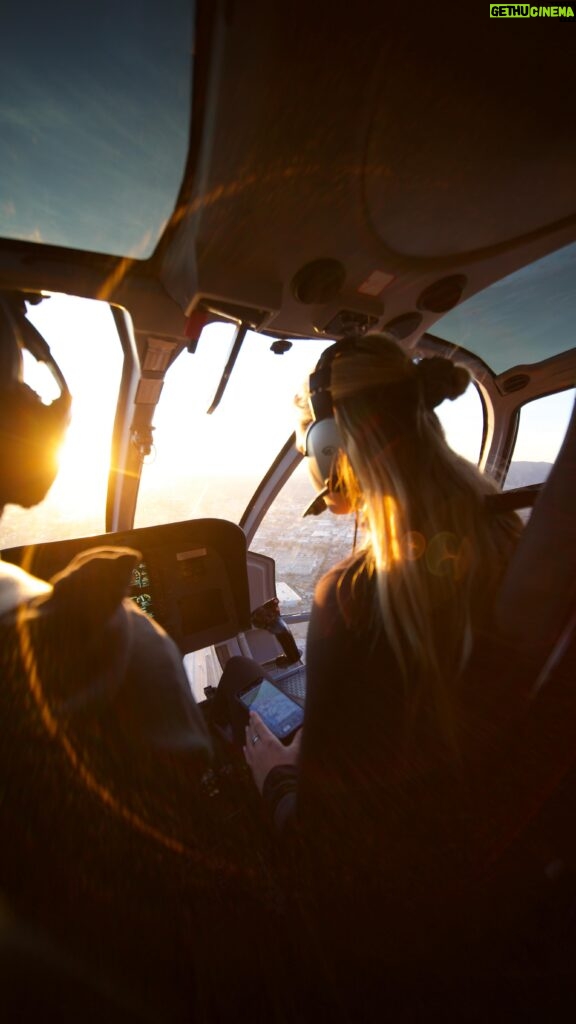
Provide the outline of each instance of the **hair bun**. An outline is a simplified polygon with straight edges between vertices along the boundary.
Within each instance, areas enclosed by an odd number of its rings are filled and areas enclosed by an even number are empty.
[[[425,406],[429,409],[433,409],[447,399],[454,400],[464,393],[471,379],[469,372],[465,367],[454,364],[449,360],[441,357],[423,358],[416,366],[417,375],[422,396]]]

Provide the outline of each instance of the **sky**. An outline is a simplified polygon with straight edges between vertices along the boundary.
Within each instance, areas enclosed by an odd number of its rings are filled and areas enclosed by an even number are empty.
[[[38,241],[79,249],[145,258],[150,255],[175,205],[187,158],[191,103],[190,87],[193,43],[192,21],[193,5],[187,0],[162,0],[162,5],[133,0],[101,0],[97,3],[72,4],[71,0],[51,0],[51,4],[9,4],[2,7],[2,57],[0,64],[0,237]],[[146,231],[142,226],[142,210],[146,210]]]

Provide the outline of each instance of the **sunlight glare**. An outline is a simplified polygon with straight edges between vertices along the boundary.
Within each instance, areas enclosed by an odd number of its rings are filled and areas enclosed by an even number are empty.
[[[95,509],[99,509],[103,525],[112,430],[122,359],[122,355],[109,306],[102,302],[61,295],[54,295],[39,305],[31,307],[27,315],[48,341],[53,355],[63,371],[73,398],[71,422],[59,455],[59,473],[47,500],[61,510],[60,515],[68,521]],[[41,366],[36,368],[36,381],[44,370]],[[55,395],[51,393],[45,397],[51,400]]]

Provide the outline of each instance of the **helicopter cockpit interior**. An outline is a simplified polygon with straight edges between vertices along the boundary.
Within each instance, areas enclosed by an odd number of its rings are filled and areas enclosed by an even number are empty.
[[[75,12],[59,2],[2,12],[0,79],[0,293],[26,303],[27,317],[47,343],[73,394],[70,440],[54,490],[35,509],[6,508],[0,526],[1,555],[46,581],[65,568],[73,555],[102,543],[136,548],[143,556],[133,572],[129,596],[166,629],[181,650],[193,695],[207,714],[224,665],[233,654],[250,655],[279,677],[306,660],[306,631],[316,580],[351,550],[357,537],[352,517],[331,517],[316,501],[294,433],[293,397],[328,345],[348,337],[381,331],[418,361],[440,354],[467,367],[473,379],[465,396],[438,410],[450,443],[499,484],[501,506],[519,509],[531,528],[525,562],[510,579],[497,613],[515,654],[534,637],[534,667],[522,677],[540,690],[573,646],[576,543],[569,516],[576,381],[576,141],[570,103],[574,94],[573,13],[509,23],[453,5],[426,11],[364,2],[359,5],[171,0],[159,5],[107,1]],[[535,636],[543,604],[554,609],[545,639]],[[33,387],[42,392],[42,368],[25,363]],[[501,636],[490,656],[502,656]],[[567,753],[562,775],[573,770]]]

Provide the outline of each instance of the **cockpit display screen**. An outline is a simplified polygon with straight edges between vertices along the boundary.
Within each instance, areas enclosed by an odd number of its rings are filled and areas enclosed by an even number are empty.
[[[150,576],[146,563],[142,561],[132,571],[132,575],[131,582],[129,587],[128,596],[137,604],[139,608],[154,619],[155,615]]]

